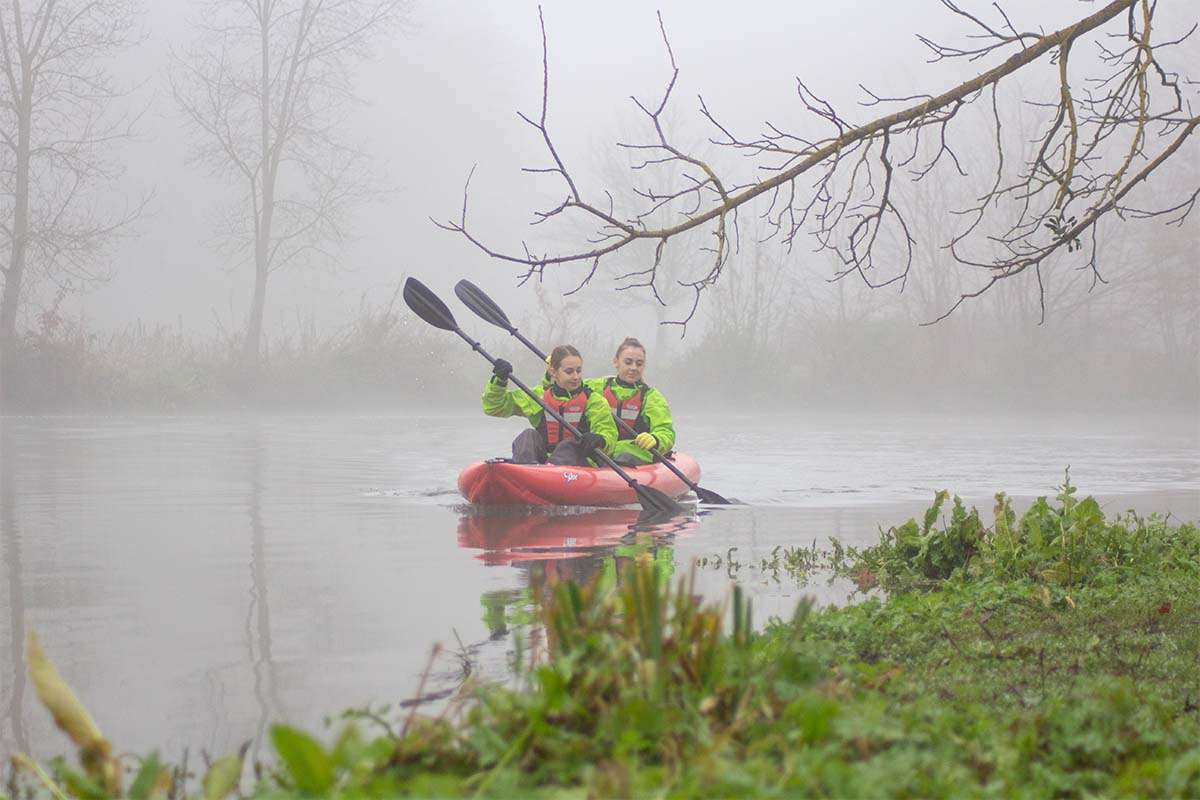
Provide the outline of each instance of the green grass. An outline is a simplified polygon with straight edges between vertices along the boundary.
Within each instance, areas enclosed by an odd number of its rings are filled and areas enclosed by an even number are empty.
[[[362,715],[328,744],[288,727],[272,731],[278,758],[246,791],[254,796],[739,797],[987,797],[1200,796],[1200,530],[1132,514],[1108,520],[1092,499],[1078,499],[1067,480],[1056,498],[1039,501],[1018,518],[1000,494],[990,528],[974,510],[940,492],[926,517],[890,528],[875,547],[824,554],[872,592],[845,609],[799,606],[794,617],[753,632],[750,604],[738,590],[724,607],[699,602],[687,578],[672,582],[668,567],[643,555],[583,586],[565,582],[533,586],[538,624],[519,635],[516,688],[471,682],[439,717]],[[40,783],[24,768],[24,785],[77,785],[81,779],[60,760]],[[775,553],[807,575],[817,557],[811,548]],[[162,790],[180,795],[187,781],[177,774]]]

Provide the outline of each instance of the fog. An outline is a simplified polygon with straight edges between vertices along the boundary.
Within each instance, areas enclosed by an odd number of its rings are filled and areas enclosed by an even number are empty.
[[[544,165],[544,150],[536,133],[517,118],[518,111],[534,114],[541,102],[542,68],[537,3],[452,2],[413,7],[411,31],[376,47],[373,59],[357,69],[357,92],[363,100],[348,127],[388,179],[392,193],[358,214],[354,241],[341,252],[337,270],[300,270],[279,276],[272,286],[275,325],[299,313],[335,323],[356,312],[362,293],[384,293],[411,274],[444,291],[448,275],[468,277],[509,299],[518,311],[535,306],[528,292],[509,291],[520,272],[493,261],[429,221],[457,216],[467,175],[477,165],[471,204],[484,229],[512,243],[532,219],[532,210],[561,192],[555,181],[522,175],[521,167]],[[215,210],[229,204],[229,191],[188,162],[192,147],[168,88],[155,79],[166,68],[169,49],[188,42],[188,1],[150,4],[144,19],[146,38],[121,71],[130,81],[145,80],[143,99],[151,107],[127,156],[130,188],[156,191],[152,211],[117,257],[115,278],[78,302],[96,322],[115,326],[135,319],[210,327],[214,310],[225,318],[243,316],[252,276],[245,270],[233,271],[211,248]],[[840,12],[787,9],[768,3],[732,19],[723,3],[663,5],[663,15],[682,69],[676,114],[698,137],[708,133],[694,114],[698,91],[733,119],[750,125],[793,100],[792,73],[824,74],[851,41],[877,53],[877,65],[847,64],[823,90],[848,95],[858,82],[922,66],[921,48],[912,37],[891,36],[903,17],[888,4],[853,3]],[[564,157],[584,172],[597,169],[615,141],[642,124],[629,96],[660,94],[669,72],[653,7],[621,2],[604,9],[569,7],[545,9],[551,54],[552,125],[564,144]],[[804,31],[802,53],[791,36],[765,37],[762,26],[767,17],[782,30]],[[764,48],[745,48],[745,41],[766,40]],[[579,281],[577,268],[563,282]]]
[[[828,539],[862,548],[948,490],[986,512],[1002,490],[1022,508],[1065,482],[1097,497],[1105,511],[1200,517],[1200,216],[1191,212],[1200,182],[1196,76],[1166,72],[1200,64],[1200,35],[1167,46],[1196,23],[1196,0],[1153,5],[1164,72],[1142,70],[1153,104],[1133,99],[1112,114],[1145,122],[1129,140],[1106,134],[1104,159],[1062,133],[1035,179],[1059,198],[1034,214],[1031,232],[1055,243],[1044,259],[982,226],[953,253],[946,244],[972,225],[968,208],[1009,212],[1028,195],[998,193],[998,150],[1017,165],[1036,159],[1039,138],[1089,122],[1053,124],[1055,103],[1072,90],[1084,117],[1105,88],[1102,42],[1124,47],[1124,18],[1112,20],[1070,53],[1071,90],[1059,90],[1062,44],[963,107],[949,128],[955,152],[919,183],[898,156],[893,201],[906,215],[872,231],[866,266],[826,220],[884,197],[882,160],[823,179],[818,168],[791,181],[816,211],[794,232],[768,193],[716,224],[661,238],[634,242],[603,257],[538,268],[536,257],[589,249],[597,232],[573,212],[538,222],[569,195],[562,176],[544,172],[558,156],[583,196],[648,229],[682,220],[687,196],[642,214],[686,170],[615,143],[656,141],[644,107],[656,108],[673,76],[656,8],[641,2],[567,3],[401,0],[387,35],[359,41],[353,25],[326,31],[329,56],[290,122],[299,147],[280,158],[283,191],[309,178],[329,191],[273,205],[283,256],[254,237],[263,218],[246,198],[269,158],[248,169],[230,129],[250,140],[273,124],[228,98],[254,96],[252,77],[205,83],[204,69],[236,64],[246,25],[209,33],[233,0],[58,0],[57,8],[112,8],[93,28],[113,46],[98,59],[47,79],[58,112],[37,119],[36,167],[22,166],[11,57],[0,40],[0,281],[13,286],[22,218],[34,230],[15,314],[0,297],[0,750],[49,757],[67,747],[25,676],[25,635],[33,630],[119,752],[224,755],[253,740],[252,758],[268,753],[267,724],[279,720],[317,729],[324,714],[455,689],[466,676],[506,679],[511,653],[490,620],[498,599],[526,598],[539,573],[587,578],[650,540],[635,509],[550,508],[546,515],[465,505],[455,480],[466,463],[510,453],[510,439],[528,423],[479,413],[489,366],[458,337],[422,322],[400,296],[406,279],[418,278],[446,302],[465,331],[531,383],[542,376],[542,362],[453,296],[461,278],[479,284],[541,349],[572,342],[583,352],[587,377],[608,373],[617,341],[636,335],[648,349],[646,381],[669,398],[680,450],[703,464],[703,488],[741,503],[697,508],[646,544],[681,576],[703,558],[699,592],[726,599],[736,557],[749,566]],[[747,141],[785,130],[807,145],[859,130],[896,106],[864,104],[868,91],[910,102],[947,91],[1026,52],[1011,42],[979,58],[934,58],[918,36],[970,46],[975,29],[937,0],[812,2],[663,0],[660,15],[679,72],[660,120],[671,141],[741,189],[782,168],[727,145],[701,108]],[[1002,0],[1013,30],[1049,33],[1104,9],[1102,3]],[[790,613],[803,590],[842,603],[851,586],[774,583],[746,568],[757,620]],[[494,259],[453,228],[466,198],[477,242],[536,265]],[[1019,267],[981,293],[1006,245]],[[937,125],[910,151],[923,159],[939,157]],[[1076,235],[1071,227],[1098,203],[1114,210]],[[547,73],[549,151],[536,123]],[[322,8],[386,8],[390,0],[339,0]],[[996,23],[991,0],[956,3]],[[1137,178],[1180,135],[1169,163]],[[430,676],[427,657],[435,640],[448,646]],[[17,4],[0,0],[0,26],[11,26]],[[630,284],[655,265],[655,291]],[[280,0],[291,20],[314,3]],[[213,110],[209,132],[186,103]],[[258,338],[253,301],[266,285]],[[31,211],[18,197],[29,183],[38,197]]]
[[[391,309],[399,325],[413,323],[395,295],[404,278],[417,277],[450,301],[453,282],[466,276],[484,288],[544,347],[571,340],[585,348],[589,373],[603,372],[613,343],[628,334],[644,340],[667,391],[694,397],[740,368],[742,384],[765,397],[786,394],[814,404],[908,403],[1041,396],[1051,405],[1165,404],[1195,411],[1200,383],[1195,216],[1172,228],[1157,220],[1101,223],[1106,255],[1099,282],[1062,260],[1046,270],[1046,313],[1033,272],[1019,276],[933,327],[919,327],[946,312],[960,292],[979,287],[979,277],[943,261],[949,208],[978,190],[972,183],[923,185],[925,214],[915,221],[915,265],[904,283],[870,290],[853,274],[831,284],[837,265],[802,241],[786,248],[747,213],[740,219],[737,250],[686,326],[666,324],[688,319],[693,297],[666,279],[660,306],[646,290],[615,291],[615,276],[642,267],[653,257],[653,247],[633,248],[605,265],[580,292],[563,297],[587,275],[588,263],[553,267],[521,286],[523,268],[495,260],[432,222],[458,218],[469,174],[472,229],[485,241],[509,252],[532,240],[546,250],[585,235],[578,227],[530,228],[535,212],[560,202],[565,190],[557,177],[520,171],[549,164],[542,138],[516,112],[537,116],[542,94],[541,34],[536,3],[449,2],[413,4],[399,27],[353,67],[351,91],[358,99],[343,119],[344,140],[367,155],[382,192],[353,210],[348,239],[313,266],[295,264],[271,276],[263,323],[267,346],[335,335],[370,310]],[[135,134],[114,147],[127,171],[103,202],[127,205],[148,196],[144,211],[95,267],[105,281],[31,281],[23,298],[22,327],[31,331],[51,308],[101,339],[132,330],[170,330],[183,339],[232,341],[245,326],[254,283],[254,266],[218,245],[220,220],[237,201],[232,182],[196,161],[197,141],[166,81],[171,57],[195,42],[201,4],[166,0],[146,4],[137,20],[141,41],[111,65]],[[906,4],[861,1],[838,4],[744,3],[733,16],[727,3],[665,2],[662,17],[680,73],[665,119],[674,137],[736,170],[737,158],[703,143],[714,131],[698,112],[698,94],[730,129],[760,131],[765,121],[803,131],[809,123],[796,95],[796,76],[862,123],[878,112],[860,105],[863,84],[882,96],[936,93],[982,69],[961,59],[931,63],[916,34],[959,41],[970,30],[937,2]],[[549,126],[562,159],[583,185],[629,199],[628,156],[614,142],[645,139],[651,131],[630,96],[654,103],[671,74],[654,8],[621,1],[596,7],[552,3],[543,9],[549,49]],[[465,348],[438,335],[424,338],[408,368],[436,358],[450,396],[472,395],[487,367]],[[1021,128],[1021,94],[1052,85],[1056,67],[1047,60],[1016,80],[1003,115],[1014,140],[1034,136]],[[1089,11],[1074,3],[1052,10],[1026,2],[1005,5],[1017,24],[1049,31]],[[959,133],[968,174],[987,176],[987,128],[966,123]],[[1149,184],[1167,206],[1194,189],[1196,176],[1181,168]],[[510,342],[455,304],[460,323],[497,353],[517,354]],[[699,268],[695,249],[671,246],[672,278]],[[1163,18],[1186,31],[1186,8]]]

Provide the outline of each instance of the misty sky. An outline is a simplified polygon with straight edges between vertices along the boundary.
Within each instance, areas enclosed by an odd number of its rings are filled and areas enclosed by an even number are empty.
[[[309,315],[326,324],[351,317],[362,299],[383,303],[407,275],[417,276],[445,294],[459,277],[470,277],[505,300],[514,316],[532,302],[529,290],[515,290],[516,269],[488,259],[456,236],[436,229],[429,219],[457,216],[466,175],[477,164],[471,199],[474,223],[483,234],[505,249],[517,249],[535,210],[563,197],[557,178],[520,174],[521,166],[545,166],[546,158],[536,132],[516,117],[518,109],[535,116],[541,99],[541,46],[536,3],[447,0],[415,5],[411,32],[383,43],[357,76],[362,105],[348,121],[349,134],[374,156],[393,191],[357,216],[356,240],[342,251],[344,272],[288,270],[271,278],[266,329]],[[968,31],[935,0],[861,0],[839,3],[743,3],[735,16],[728,2],[664,2],[661,8],[681,74],[668,117],[686,142],[708,134],[699,116],[697,93],[730,128],[752,136],[767,118],[784,128],[811,124],[795,97],[794,75],[863,121],[875,112],[854,107],[860,81],[881,94],[908,95],[945,89],[981,65],[926,63],[927,52],[914,37],[919,32],[945,40]],[[156,191],[151,212],[119,253],[115,279],[78,299],[77,304],[98,327],[116,326],[134,319],[211,330],[215,313],[225,326],[240,326],[249,300],[253,269],[234,270],[211,246],[213,212],[233,196],[230,189],[205,177],[203,167],[188,164],[191,139],[165,81],[166,53],[189,40],[187,0],[147,2],[146,39],[121,67],[121,76],[143,82],[137,97],[149,104],[140,139],[130,150],[128,188]],[[625,1],[600,4],[547,3],[544,10],[550,45],[550,127],[565,160],[586,185],[595,186],[594,171],[617,138],[645,135],[644,118],[629,99],[631,93],[648,102],[658,99],[670,73],[653,5]],[[1005,4],[1019,27],[1054,28],[1093,9],[1089,4],[1065,3],[1051,14],[1023,2]],[[612,281],[601,278],[584,298],[607,292]],[[560,290],[579,278],[579,266],[556,283]]]

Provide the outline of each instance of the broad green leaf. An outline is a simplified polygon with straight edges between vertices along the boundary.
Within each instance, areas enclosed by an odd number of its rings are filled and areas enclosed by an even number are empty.
[[[84,800],[109,800],[110,794],[98,783],[85,775],[63,766],[56,773],[56,779],[67,789],[67,793],[72,797]]]
[[[241,756],[231,755],[219,759],[211,765],[204,777],[202,783],[205,800],[222,800],[237,789],[240,779],[243,765]]]
[[[145,758],[129,790],[129,800],[148,800],[152,795],[163,767],[156,750]]]
[[[948,496],[948,490],[939,490],[936,494],[933,504],[926,510],[923,521],[922,533],[927,535],[935,523],[940,512],[942,505]]]
[[[287,767],[291,779],[296,788],[305,794],[318,795],[325,793],[332,786],[334,779],[333,766],[326,752],[318,742],[306,733],[284,725],[276,725],[271,728],[272,741],[277,752]]]

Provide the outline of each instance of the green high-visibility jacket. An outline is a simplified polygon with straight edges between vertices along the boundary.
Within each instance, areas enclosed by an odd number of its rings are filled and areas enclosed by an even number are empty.
[[[662,392],[641,382],[634,386],[630,386],[613,377],[611,384],[612,393],[621,401],[626,400],[638,391],[643,390],[642,416],[648,427],[648,432],[654,436],[658,443],[656,450],[660,453],[666,453],[674,447],[676,440],[676,434],[668,402]],[[627,453],[646,463],[653,462],[653,457],[650,452],[633,444],[632,440],[622,439],[617,442],[612,451],[613,456]],[[593,390],[593,395],[604,399],[604,388],[610,377],[586,379],[585,384]]]
[[[485,414],[496,417],[524,416],[535,429],[542,426],[544,412],[540,405],[519,389],[507,390],[505,384],[499,384],[493,376],[487,382],[482,397],[482,407]],[[589,431],[600,435],[605,441],[604,451],[611,455],[618,437],[616,426],[608,404],[602,392],[591,391],[585,411]],[[531,387],[535,393],[544,392],[545,385]],[[557,394],[565,397],[565,391],[554,387]]]

